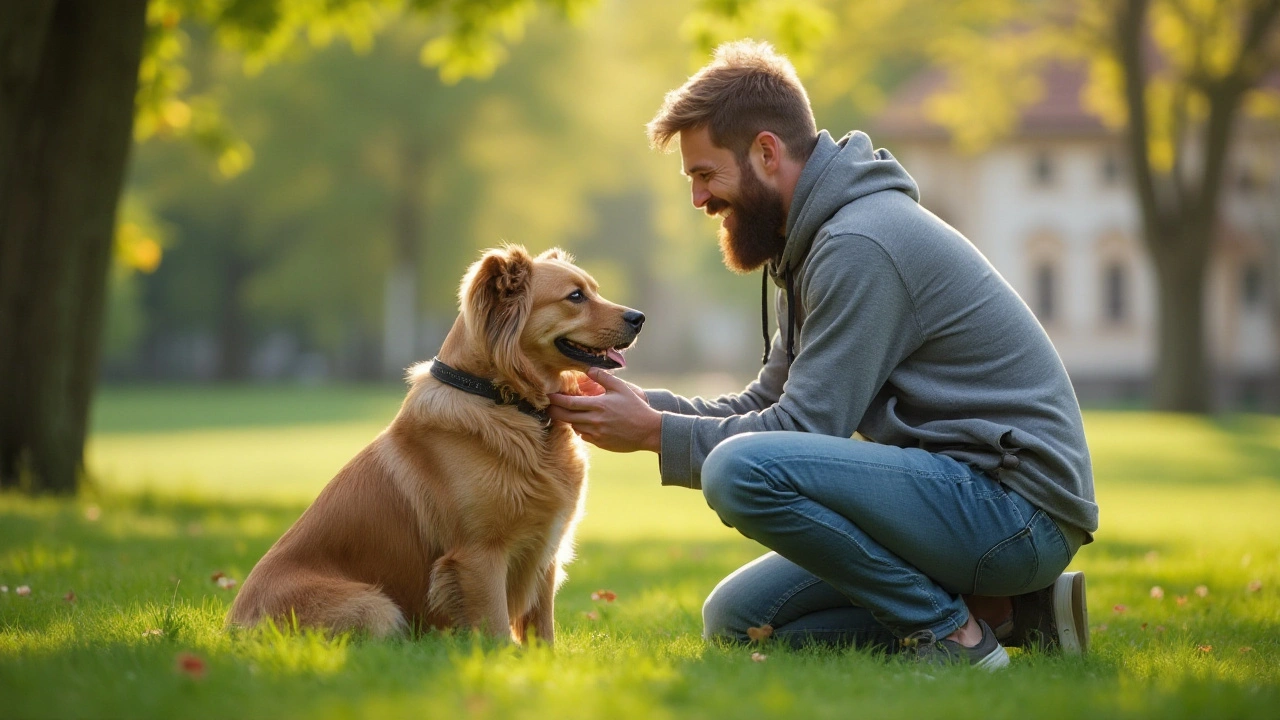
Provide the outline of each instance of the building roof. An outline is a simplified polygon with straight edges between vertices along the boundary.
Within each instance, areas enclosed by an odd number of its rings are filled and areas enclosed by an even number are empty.
[[[1087,69],[1083,63],[1053,61],[1046,64],[1040,73],[1043,92],[1038,100],[1022,109],[1015,137],[1084,136],[1102,137],[1113,133],[1099,118],[1084,107],[1080,94],[1087,81]],[[949,139],[949,130],[927,118],[925,107],[929,98],[946,88],[949,80],[944,69],[932,68],[920,73],[902,85],[890,98],[885,108],[871,123],[878,136],[906,139]]]

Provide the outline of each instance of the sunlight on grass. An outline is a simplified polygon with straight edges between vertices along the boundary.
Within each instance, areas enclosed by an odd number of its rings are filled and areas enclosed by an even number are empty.
[[[235,592],[213,582],[217,572],[239,581],[331,476],[382,427],[370,413],[388,400],[385,388],[363,396],[348,389],[338,400],[309,399],[298,421],[263,401],[264,422],[231,426],[233,405],[211,401],[210,422],[174,423],[165,431],[165,413],[200,410],[200,393],[182,392],[168,411],[159,396],[132,394],[121,402],[147,410],[136,424],[106,401],[111,430],[94,435],[91,459],[101,473],[99,488],[76,502],[0,495],[0,617],[0,690],[5,716],[254,717],[404,716],[506,718],[815,717],[949,715],[960,717],[1259,717],[1274,712],[1280,697],[1280,542],[1273,528],[1280,506],[1280,421],[1274,418],[1205,419],[1134,413],[1093,413],[1087,417],[1104,526],[1074,564],[1088,573],[1094,651],[1085,660],[1016,652],[1012,667],[999,677],[956,671],[929,672],[859,651],[726,646],[701,640],[700,603],[721,577],[762,550],[722,525],[697,491],[661,487],[653,455],[593,453],[588,513],[579,531],[579,554],[557,599],[557,647],[519,650],[460,634],[387,641],[305,632],[225,632],[221,624]],[[617,593],[613,603],[590,598],[598,588]]]

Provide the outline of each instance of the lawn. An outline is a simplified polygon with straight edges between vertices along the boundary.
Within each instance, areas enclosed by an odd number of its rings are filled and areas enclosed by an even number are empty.
[[[840,717],[1277,717],[1280,713],[1280,433],[1280,418],[1209,419],[1116,412],[1087,414],[1104,528],[1072,565],[1088,574],[1093,647],[1085,659],[1015,653],[1011,668],[995,676],[956,668],[930,671],[858,652],[708,645],[699,638],[701,600],[721,577],[762,550],[721,525],[696,492],[659,486],[654,456],[594,454],[587,517],[580,529],[579,553],[557,602],[558,643],[555,650],[501,648],[461,635],[385,641],[291,633],[226,633],[221,623],[235,591],[212,580],[216,572],[240,580],[341,464],[378,432],[395,411],[400,392],[394,388],[142,389],[107,391],[96,407],[90,458],[98,485],[76,501],[0,496],[0,638],[0,717],[490,717],[495,718]],[[613,602],[591,599],[600,588],[617,593]]]

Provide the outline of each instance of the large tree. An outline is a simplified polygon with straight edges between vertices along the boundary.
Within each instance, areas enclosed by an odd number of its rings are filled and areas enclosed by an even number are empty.
[[[1280,0],[1225,0],[1216,2],[1121,0],[1104,9],[1101,46],[1112,64],[1121,68],[1125,132],[1133,184],[1143,219],[1142,235],[1156,271],[1158,294],[1158,338],[1154,388],[1154,401],[1160,409],[1206,412],[1212,403],[1206,342],[1204,298],[1210,252],[1219,226],[1228,163],[1246,103],[1268,75],[1280,69]]]
[[[104,303],[117,207],[137,112],[141,135],[167,124],[185,124],[192,110],[179,98],[190,74],[183,65],[180,34],[183,24],[207,27],[221,44],[243,50],[249,70],[279,58],[305,38],[317,44],[339,35],[356,45],[365,44],[396,12],[409,11],[438,20],[436,37],[423,48],[423,59],[438,65],[446,81],[490,73],[503,56],[502,45],[540,3],[568,14],[583,3],[575,0],[26,0],[0,3],[0,488],[18,487],[35,492],[74,493],[81,475],[88,414],[97,372]],[[230,142],[219,161],[232,169],[246,153]],[[206,139],[217,144],[219,134],[209,131]]]

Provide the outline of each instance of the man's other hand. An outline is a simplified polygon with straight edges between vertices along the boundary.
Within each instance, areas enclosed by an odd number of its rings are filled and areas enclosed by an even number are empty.
[[[591,368],[586,380],[579,379],[578,386],[583,395],[550,394],[548,398],[551,404],[548,410],[552,419],[569,423],[583,439],[603,449],[618,452],[630,452],[638,450],[659,451],[661,442],[661,414],[649,407],[643,391],[638,387],[597,368]]]

